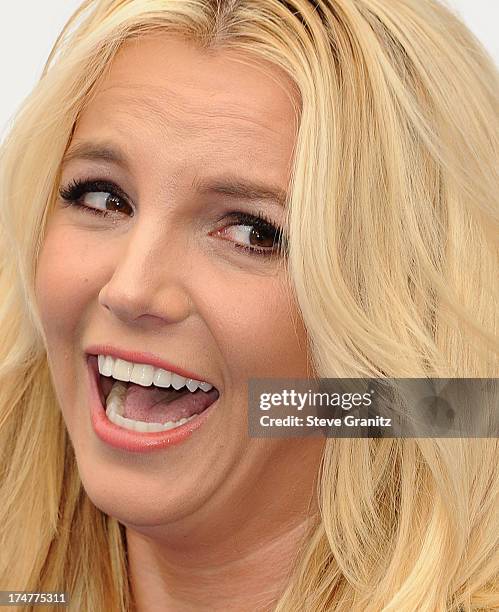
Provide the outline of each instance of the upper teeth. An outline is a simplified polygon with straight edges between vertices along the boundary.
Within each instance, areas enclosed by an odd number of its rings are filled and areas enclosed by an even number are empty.
[[[134,383],[144,386],[150,386],[153,384],[158,387],[167,388],[171,385],[176,391],[185,386],[192,392],[199,388],[206,392],[214,386],[206,382],[184,377],[166,370],[149,365],[130,362],[107,355],[98,355],[98,365],[99,373],[105,376],[110,376],[117,380]]]

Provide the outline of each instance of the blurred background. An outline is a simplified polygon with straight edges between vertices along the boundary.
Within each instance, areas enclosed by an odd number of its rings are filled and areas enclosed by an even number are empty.
[[[39,77],[55,39],[68,18],[77,7],[81,4],[82,0],[25,0],[21,1],[7,0],[0,0],[0,80],[3,84],[0,99],[0,142],[3,138],[10,120],[22,100],[29,92]],[[460,15],[487,49],[499,67],[499,0],[444,0],[445,4]]]

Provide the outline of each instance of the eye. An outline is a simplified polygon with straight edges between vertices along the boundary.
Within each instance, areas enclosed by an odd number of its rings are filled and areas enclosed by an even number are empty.
[[[129,203],[126,196],[117,185],[109,181],[75,180],[59,192],[62,199],[69,205],[86,210],[87,212],[103,216],[115,213],[122,213],[134,215],[133,209]]]
[[[232,242],[234,247],[251,255],[260,256],[270,256],[287,252],[287,243],[282,230],[261,213],[250,214],[239,211],[233,211],[224,215],[221,219],[229,219],[231,222],[215,233],[228,242]],[[75,179],[66,187],[60,189],[60,195],[67,205],[78,208],[85,213],[89,213],[105,217],[109,215],[124,214],[134,217],[134,211],[125,193],[113,182],[101,180],[87,180]]]
[[[225,216],[234,221],[217,232],[217,233],[223,236],[229,236],[228,240],[234,243],[234,247],[248,252],[252,254],[266,256],[276,254],[287,250],[286,240],[281,229],[277,227],[268,219],[262,214],[253,215],[237,211],[234,211]]]

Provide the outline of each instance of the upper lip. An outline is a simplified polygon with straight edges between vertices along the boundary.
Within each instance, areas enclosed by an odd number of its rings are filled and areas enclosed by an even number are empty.
[[[186,378],[190,378],[198,381],[212,383],[204,377],[179,367],[171,363],[166,361],[151,353],[123,349],[107,344],[100,345],[92,345],[86,348],[86,353],[93,355],[108,355],[115,358],[119,358],[131,362],[149,365],[166,370],[170,372],[175,373]]]

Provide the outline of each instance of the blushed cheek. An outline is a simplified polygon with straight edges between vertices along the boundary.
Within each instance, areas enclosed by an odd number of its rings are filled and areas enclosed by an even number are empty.
[[[235,380],[245,380],[249,377],[298,377],[307,377],[307,369],[308,359],[306,334],[296,306],[289,298],[281,280],[255,277],[254,281],[239,286],[231,282],[231,292],[221,290],[215,294],[221,302],[213,304],[212,312],[223,313],[224,324],[221,336],[224,358],[231,369]]]
[[[44,329],[47,343],[47,355],[53,380],[56,395],[71,436],[79,429],[75,420],[81,412],[74,408],[78,405],[78,394],[82,392],[83,386],[73,384],[79,371],[82,346],[81,340],[85,322],[85,315],[91,297],[88,291],[92,281],[88,274],[88,252],[86,261],[84,243],[80,235],[65,224],[53,224],[48,230],[40,253],[35,281],[36,300],[42,325]]]
[[[52,228],[46,235],[39,258],[35,283],[35,288],[39,312],[49,345],[61,342],[66,342],[70,343],[72,335],[76,334],[89,296],[90,279],[88,273],[88,261],[85,261],[81,247],[81,242],[75,234],[69,231],[67,227],[61,226]]]
[[[306,335],[296,305],[290,302],[283,292],[277,291],[273,299],[269,300],[270,304],[265,309],[266,314],[263,327],[267,330],[266,339],[262,344],[261,362],[264,367],[264,375],[277,378],[305,378],[307,374],[307,344]]]

